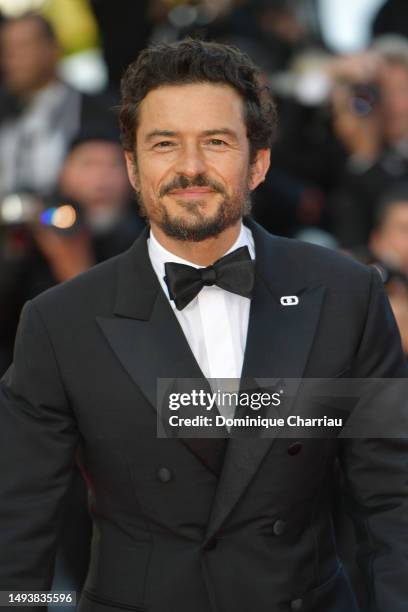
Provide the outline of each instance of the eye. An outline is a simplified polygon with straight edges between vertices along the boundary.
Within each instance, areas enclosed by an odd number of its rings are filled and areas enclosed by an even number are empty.
[[[213,139],[208,140],[209,144],[217,146],[227,146],[227,143],[224,141],[220,139],[217,139],[213,138]]]
[[[171,141],[160,141],[154,145],[154,148],[167,148],[173,146],[175,143]]]

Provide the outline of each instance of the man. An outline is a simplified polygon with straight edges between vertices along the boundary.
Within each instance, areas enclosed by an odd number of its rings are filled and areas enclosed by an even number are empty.
[[[42,195],[49,195],[55,188],[68,145],[84,123],[99,117],[102,123],[109,123],[108,100],[103,96],[84,96],[59,79],[58,67],[61,51],[55,32],[46,19],[36,13],[27,13],[15,18],[6,19],[0,28],[0,65],[3,89],[0,96],[0,196],[17,191],[33,191]]]
[[[344,246],[354,248],[367,243],[374,221],[379,200],[397,181],[408,180],[408,45],[406,40],[396,37],[380,39],[374,44],[370,52],[348,58],[340,58],[332,62],[331,73],[338,81],[333,94],[333,110],[335,131],[347,154],[347,161],[332,197],[333,221],[333,230]]]
[[[263,180],[268,169],[274,110],[266,92],[259,87],[256,68],[238,51],[221,45],[189,40],[145,50],[128,70],[122,84],[121,126],[129,174],[151,228],[126,252],[33,299],[23,307],[13,364],[1,381],[0,418],[2,461],[0,480],[0,589],[49,589],[60,514],[77,447],[90,492],[90,508],[94,523],[90,568],[79,605],[80,612],[127,609],[154,612],[224,612],[271,611],[357,612],[358,607],[335,550],[330,507],[334,461],[339,456],[347,478],[347,499],[359,531],[362,568],[365,572],[369,612],[402,612],[407,606],[407,440],[306,439],[302,442],[273,437],[216,438],[157,437],[156,393],[159,379],[323,377],[404,377],[406,373],[399,338],[378,273],[326,249],[271,236],[242,214],[248,210],[249,194]]]

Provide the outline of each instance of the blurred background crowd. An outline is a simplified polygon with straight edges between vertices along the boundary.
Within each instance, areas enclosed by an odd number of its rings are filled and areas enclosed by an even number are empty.
[[[384,280],[408,356],[408,0],[119,0],[0,0],[0,375],[10,365],[17,322],[23,303],[42,291],[129,247],[143,227],[126,175],[116,119],[120,79],[124,69],[150,41],[173,41],[188,35],[232,44],[244,50],[262,69],[263,80],[271,89],[278,105],[279,125],[267,180],[253,196],[253,217],[271,232],[339,249],[367,264],[375,265]],[[73,493],[67,499],[67,514],[73,520],[63,522],[64,550],[57,557],[56,587],[65,585],[80,589],[87,568],[90,532],[82,480],[73,480]]]

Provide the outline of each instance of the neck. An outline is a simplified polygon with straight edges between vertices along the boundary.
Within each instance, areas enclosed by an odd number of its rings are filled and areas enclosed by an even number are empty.
[[[155,224],[151,223],[151,230],[159,243],[167,250],[181,258],[197,265],[204,266],[211,265],[225,254],[231,247],[237,239],[239,235],[241,227],[241,219],[237,223],[225,230],[217,236],[198,242],[191,242],[179,240],[168,236]]]

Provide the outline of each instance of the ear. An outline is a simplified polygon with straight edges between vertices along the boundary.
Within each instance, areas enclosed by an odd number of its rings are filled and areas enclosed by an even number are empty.
[[[135,166],[134,156],[132,152],[128,151],[124,152],[125,157],[128,177],[131,184],[134,190],[137,191],[139,190],[139,186],[137,174]]]
[[[260,183],[264,181],[268,170],[270,165],[270,149],[261,149],[257,151],[255,159],[251,165],[251,169],[249,183],[249,187],[251,191],[256,189]]]

